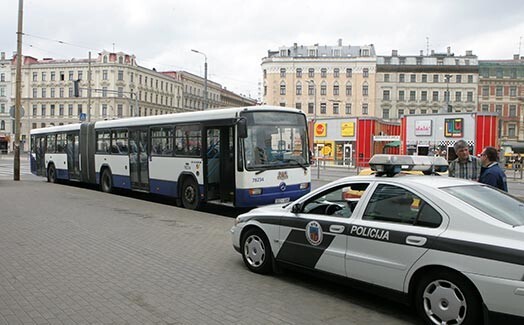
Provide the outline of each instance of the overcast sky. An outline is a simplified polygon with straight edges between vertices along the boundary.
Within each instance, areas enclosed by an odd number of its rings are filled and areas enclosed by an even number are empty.
[[[471,50],[482,59],[510,59],[519,52],[519,44],[524,41],[524,0],[432,0],[358,0],[164,0],[24,0],[23,54],[39,58],[48,57],[65,59],[87,58],[89,49],[95,56],[100,50],[121,51],[135,55],[139,65],[160,71],[183,70],[203,76],[204,57],[190,51],[196,49],[208,55],[208,77],[235,92],[257,98],[262,75],[260,65],[268,50],[277,50],[280,46],[303,45],[336,45],[338,39],[343,39],[343,45],[357,45],[374,44],[378,55],[390,55],[392,49],[397,49],[400,55],[415,55],[426,49],[429,38],[429,49],[444,53],[449,45],[455,54],[464,55],[466,50]],[[10,56],[16,49],[16,35],[18,8],[18,0],[1,0],[0,27],[0,49]],[[524,56],[524,43],[520,50]]]

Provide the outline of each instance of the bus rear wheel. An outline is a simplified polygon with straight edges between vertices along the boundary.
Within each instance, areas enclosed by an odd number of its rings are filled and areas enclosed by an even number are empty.
[[[102,173],[102,175],[100,181],[101,190],[106,193],[111,193],[112,191],[113,186],[112,185],[112,176],[110,171],[108,170],[110,169],[104,169]]]
[[[183,207],[189,209],[195,210],[199,208],[201,204],[201,201],[199,195],[199,190],[198,185],[193,178],[187,178],[182,182],[182,187],[181,198]]]
[[[47,174],[47,178],[48,182],[52,183],[56,183],[57,181],[56,173],[56,169],[54,165],[55,164],[51,164],[48,168]]]

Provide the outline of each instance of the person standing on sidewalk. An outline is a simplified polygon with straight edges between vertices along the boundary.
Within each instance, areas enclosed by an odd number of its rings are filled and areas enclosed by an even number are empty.
[[[495,187],[506,192],[508,192],[506,177],[505,173],[500,167],[498,163],[498,154],[496,148],[492,147],[486,147],[482,152],[480,158],[482,165],[480,177],[479,182]]]
[[[476,157],[469,154],[469,146],[465,140],[459,140],[454,144],[454,148],[457,158],[450,163],[448,168],[449,172],[449,177],[453,177],[477,181],[479,179],[481,167],[481,163],[480,159]]]

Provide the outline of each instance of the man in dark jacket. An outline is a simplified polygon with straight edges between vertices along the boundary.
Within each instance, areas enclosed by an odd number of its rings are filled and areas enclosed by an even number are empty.
[[[497,188],[502,190],[508,192],[506,177],[503,170],[500,167],[498,163],[498,154],[496,148],[492,147],[486,147],[482,152],[480,158],[482,165],[480,177],[479,182],[490,185]]]

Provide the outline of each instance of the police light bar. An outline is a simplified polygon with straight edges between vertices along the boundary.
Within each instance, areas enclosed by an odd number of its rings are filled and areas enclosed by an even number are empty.
[[[438,172],[445,172],[448,168],[448,164],[445,158],[440,157],[401,155],[377,154],[372,157],[369,162],[370,168],[379,176],[386,175],[391,177],[403,171],[420,171],[425,174],[428,175]]]

